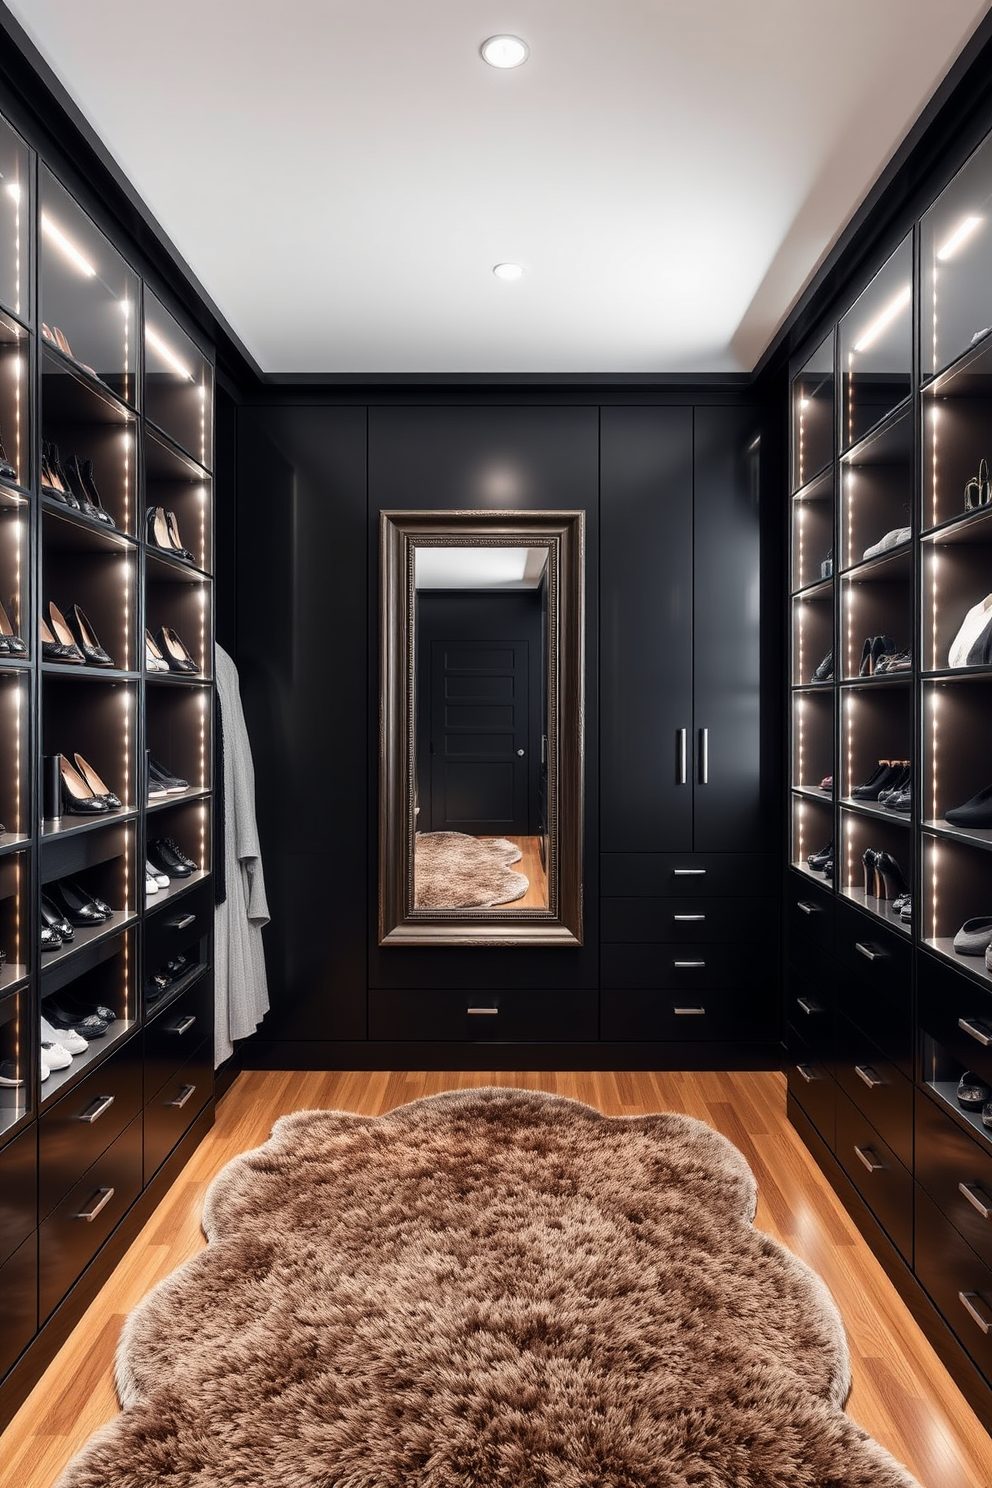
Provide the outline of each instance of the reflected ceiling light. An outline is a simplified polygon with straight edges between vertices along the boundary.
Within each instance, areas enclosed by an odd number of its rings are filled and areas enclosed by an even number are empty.
[[[167,365],[180,376],[189,381],[193,381],[193,373],[183,364],[175,353],[150,325],[146,324],[145,333],[146,343],[153,348]]]
[[[507,69],[519,66],[526,60],[529,54],[529,47],[521,38],[506,34],[490,36],[481,45],[480,52],[484,60],[490,65],[498,68]]]
[[[20,198],[21,191],[19,183],[15,182],[9,182],[5,184],[5,189],[15,200],[19,200]]]
[[[514,263],[505,262],[496,264],[493,268],[493,274],[501,280],[510,281],[517,280],[522,276],[524,271],[521,265]]]
[[[41,213],[41,224],[43,233],[85,277],[95,277],[96,271],[76,246],[62,231],[46,213]]]
[[[972,234],[980,224],[982,219],[974,214],[963,219],[936,253],[936,258],[940,261],[947,261],[957,250]]]
[[[854,352],[862,352],[868,349],[888,326],[909,303],[911,298],[911,286],[907,284],[885,307],[875,320],[869,326],[860,339],[853,347]]]

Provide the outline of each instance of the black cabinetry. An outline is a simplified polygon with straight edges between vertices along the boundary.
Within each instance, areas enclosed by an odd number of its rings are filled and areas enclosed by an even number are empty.
[[[992,943],[992,770],[990,762],[992,489],[988,477],[992,382],[986,289],[992,254],[985,209],[992,183],[992,141],[985,141],[820,341],[796,360],[791,383],[791,851],[787,885],[789,1109],[985,1420],[992,1423],[992,1251],[992,1126],[959,1097],[962,1075],[992,1088],[992,949],[986,962],[983,925]]]
[[[5,760],[0,797],[0,1178],[4,1194],[0,1257],[0,1416],[7,1416],[87,1299],[100,1257],[125,1232],[136,1203],[212,1103],[211,857],[213,365],[95,220],[8,126],[0,120],[0,359],[7,375],[0,381],[0,728]],[[186,997],[197,1001],[196,1033],[163,1062],[156,1031]],[[175,841],[195,865],[190,874],[149,881],[145,864],[161,837]],[[183,781],[162,792],[148,773],[148,753]]]

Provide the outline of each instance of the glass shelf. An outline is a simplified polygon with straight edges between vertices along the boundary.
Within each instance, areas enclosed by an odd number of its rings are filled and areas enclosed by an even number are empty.
[[[145,289],[145,364],[144,381],[146,417],[203,467],[212,469],[213,425],[213,369],[211,363],[155,296]]]

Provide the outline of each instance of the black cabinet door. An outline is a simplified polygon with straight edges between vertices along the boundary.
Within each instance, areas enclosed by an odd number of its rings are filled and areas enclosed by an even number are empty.
[[[601,416],[601,848],[602,852],[690,851],[693,846],[692,620],[693,416],[692,408],[604,407]]]
[[[769,826],[761,821],[760,778],[760,539],[758,497],[758,415],[754,409],[727,407],[697,407],[694,412],[694,515],[692,641],[693,674],[693,844],[695,851],[759,851]]]

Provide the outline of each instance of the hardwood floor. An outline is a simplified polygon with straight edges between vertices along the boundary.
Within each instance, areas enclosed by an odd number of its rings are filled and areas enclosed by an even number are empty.
[[[512,908],[547,908],[547,879],[540,852],[540,838],[536,836],[507,836],[506,840],[512,842],[521,849],[521,860],[511,865],[514,871],[524,874],[529,879],[529,889],[524,896],[512,902]]]
[[[66,1462],[117,1409],[112,1380],[113,1353],[124,1316],[158,1280],[203,1246],[199,1218],[205,1187],[229,1158],[264,1141],[277,1115],[304,1108],[345,1109],[375,1115],[407,1101],[443,1090],[491,1084],[546,1090],[586,1102],[611,1115],[667,1109],[683,1111],[718,1128],[744,1152],[759,1182],[758,1224],[817,1270],[835,1296],[849,1333],[855,1374],[848,1413],[915,1473],[924,1488],[990,1488],[992,1444],[785,1118],[785,1081],[779,1073],[534,1073],[440,1072],[306,1073],[265,1071],[242,1073],[218,1108],[217,1123],[0,1439],[0,1481],[11,1488],[49,1488]]]

